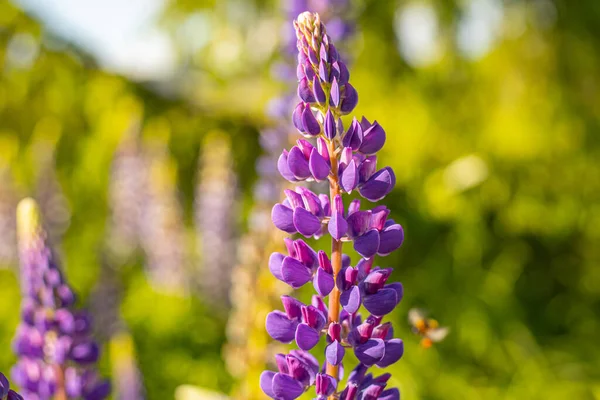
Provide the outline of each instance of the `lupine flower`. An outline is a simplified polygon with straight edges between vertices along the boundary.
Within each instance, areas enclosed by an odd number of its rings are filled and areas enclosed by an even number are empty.
[[[110,347],[111,361],[115,385],[115,398],[122,400],[141,400],[145,399],[145,393],[142,382],[141,375],[136,362],[133,341],[130,335],[125,330],[113,336],[110,341]]]
[[[295,76],[296,42],[294,29],[287,21],[294,19],[300,12],[320,6],[326,14],[325,19],[340,27],[336,39],[344,40],[348,39],[353,30],[352,19],[347,17],[352,10],[348,0],[281,0],[282,5],[287,14],[281,51],[281,62],[275,64],[272,69],[273,77],[291,84],[288,93],[274,99],[270,102],[267,113],[272,121],[272,125],[260,131],[260,144],[264,152],[257,161],[258,180],[254,190],[255,203],[250,214],[249,233],[239,242],[238,261],[233,274],[237,278],[232,281],[231,300],[233,307],[227,327],[228,341],[224,352],[228,369],[241,382],[233,391],[235,399],[256,399],[263,398],[262,393],[256,393],[255,386],[250,383],[255,380],[249,374],[264,368],[265,353],[273,353],[272,347],[266,347],[263,326],[256,323],[255,315],[260,315],[268,312],[278,295],[286,293],[292,289],[280,283],[271,280],[269,271],[259,267],[268,259],[271,251],[280,249],[281,233],[274,231],[270,225],[269,216],[272,204],[279,200],[280,192],[285,183],[280,179],[276,164],[282,148],[288,145],[293,128],[288,122],[289,116],[294,107],[294,97],[291,90],[294,84],[291,80]],[[326,385],[326,380],[322,380],[318,390],[327,392],[333,389]]]
[[[60,242],[63,235],[70,223],[71,217],[71,209],[67,198],[64,193],[62,186],[58,178],[56,167],[56,162],[54,154],[55,150],[55,144],[50,143],[46,140],[40,140],[33,145],[33,151],[35,155],[37,169],[36,174],[35,196],[38,200],[41,211],[48,230],[49,238],[55,243]]]
[[[15,210],[17,202],[16,195],[11,172],[8,167],[0,166],[0,182],[3,182],[0,186],[0,267],[12,265],[15,261],[17,256],[16,251],[16,229]]]
[[[344,129],[341,117],[352,112],[358,101],[358,94],[350,83],[350,75],[317,13],[303,12],[294,23],[297,38],[298,60],[297,76],[299,102],[292,114],[292,123],[302,136],[290,150],[283,150],[277,164],[280,174],[290,182],[329,180],[330,195],[316,194],[303,186],[285,192],[285,199],[272,208],[272,220],[275,226],[284,232],[317,239],[328,234],[333,238],[331,256],[323,251],[316,252],[302,239],[286,238],[287,255],[276,251],[269,259],[269,269],[276,278],[297,289],[311,281],[317,293],[309,306],[289,296],[282,296],[283,309],[270,312],[266,319],[266,329],[272,338],[283,343],[295,342],[301,350],[275,357],[279,372],[264,371],[259,382],[265,394],[274,399],[292,400],[298,397],[314,384],[318,399],[365,400],[399,400],[399,390],[386,388],[390,374],[374,377],[366,372],[371,366],[387,367],[400,359],[404,352],[403,340],[394,338],[392,324],[382,319],[398,305],[404,295],[401,283],[388,282],[393,269],[373,267],[374,256],[385,256],[400,247],[404,239],[403,227],[388,218],[391,211],[382,205],[369,210],[360,210],[360,200],[354,200],[344,207],[344,196],[355,190],[368,201],[380,201],[393,189],[395,182],[394,171],[388,167],[377,169],[377,153],[385,143],[385,131],[376,121],[372,123],[364,117],[352,120],[348,129]],[[337,383],[343,376],[343,359],[347,348],[351,348],[360,363],[349,376],[347,387],[338,392]],[[316,360],[306,352],[314,347],[325,336],[325,363],[321,370]],[[342,253],[344,242],[351,242],[361,258],[353,268],[350,258]],[[369,314],[363,322],[359,312],[362,306]],[[328,297],[329,306],[325,306],[324,297]]]
[[[201,262],[199,285],[207,300],[215,305],[226,305],[229,301],[229,292],[235,255],[229,250],[236,247],[234,243],[234,223],[236,190],[237,180],[231,164],[231,152],[230,143],[221,135],[211,135],[206,141],[199,162],[199,173],[195,204],[195,222],[198,233]]]
[[[1,372],[0,375],[0,400],[23,400],[23,397],[14,391],[10,389],[9,381],[7,379]]]
[[[107,247],[113,263],[123,264],[131,256],[139,245],[141,211],[143,206],[144,180],[145,166],[138,137],[139,129],[137,122],[130,127],[118,148],[112,162],[108,193],[110,212],[110,220],[108,226]]]
[[[43,229],[39,209],[34,200],[26,199],[20,202],[17,209],[17,221],[23,298],[21,308],[22,319],[17,331],[13,345],[19,359],[13,370],[13,379],[23,390],[25,398],[48,399],[55,395],[57,399],[102,399],[107,397],[110,391],[108,382],[101,380],[96,373],[94,366],[99,356],[99,347],[91,337],[91,319],[88,313],[74,309],[75,294],[66,281],[59,266],[57,258],[48,243],[46,231]]]
[[[146,257],[146,271],[152,285],[157,289],[177,294],[182,294],[188,291],[189,254],[187,252],[186,234],[181,205],[179,201],[176,183],[176,168],[169,156],[165,143],[156,143],[148,151],[145,157],[145,174],[144,178],[145,196],[142,209],[140,226],[141,234],[141,245]]]
[[[421,342],[421,346],[424,348],[429,348],[435,343],[439,342],[445,339],[449,332],[449,328],[445,327],[440,327],[437,320],[426,317],[426,313],[422,310],[414,308],[409,311],[408,316],[409,322],[411,325],[414,333],[422,337]]]

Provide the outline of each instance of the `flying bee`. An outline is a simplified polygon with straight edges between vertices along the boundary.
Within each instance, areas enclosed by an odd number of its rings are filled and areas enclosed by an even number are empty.
[[[421,344],[422,348],[429,348],[435,343],[442,341],[446,337],[449,332],[449,328],[445,327],[440,327],[438,322],[435,319],[427,318],[424,311],[416,308],[409,310],[408,317],[410,323],[412,327],[412,331],[416,334],[422,337]]]

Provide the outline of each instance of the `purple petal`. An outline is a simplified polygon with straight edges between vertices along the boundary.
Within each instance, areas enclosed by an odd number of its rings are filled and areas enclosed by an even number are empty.
[[[319,194],[318,197],[325,215],[330,217],[331,213],[331,208],[329,196],[326,194]]]
[[[311,269],[318,263],[318,257],[316,252],[305,242],[301,239],[299,239],[294,241],[294,250],[295,256],[293,257],[297,259],[301,262],[307,267]]]
[[[305,305],[295,298],[284,294],[281,298],[284,309],[288,318],[291,320],[295,319],[298,320],[302,317],[301,307]]]
[[[338,365],[342,360],[345,354],[345,350],[343,346],[336,340],[327,346],[325,351],[327,362],[332,365]]]
[[[313,348],[319,341],[320,333],[303,322],[297,326],[295,334],[295,339],[297,344],[300,349],[307,351]]]
[[[328,224],[328,230],[330,234],[334,239],[339,241],[346,233],[348,229],[348,224],[340,212],[334,212]]]
[[[362,257],[366,258],[370,258],[376,254],[378,250],[379,246],[379,233],[376,229],[371,229],[361,236],[354,239],[354,248]]]
[[[323,296],[327,296],[333,290],[334,284],[334,279],[332,275],[328,273],[322,268],[318,268],[313,280],[313,284],[315,289],[319,295]]]
[[[318,253],[318,263],[320,267],[330,274],[334,274],[333,273],[331,262],[326,253],[322,250],[321,249]]]
[[[386,285],[385,288],[395,290],[397,295],[398,301],[399,302],[402,300],[403,296],[403,285],[399,282],[393,282],[393,283]]]
[[[334,77],[331,85],[330,96],[330,100],[333,106],[338,107],[340,103],[340,91],[337,79]]]
[[[263,392],[268,396],[273,399],[275,398],[275,394],[273,392],[273,378],[275,374],[275,372],[271,371],[263,371],[261,375],[260,376],[260,386]]]
[[[305,129],[308,134],[315,136],[321,132],[321,128],[319,124],[310,107],[306,107],[302,114],[302,122]]]
[[[378,255],[384,256],[389,254],[397,249],[402,245],[404,238],[404,232],[402,226],[398,224],[389,226],[380,232],[380,245],[378,251]]]
[[[318,196],[308,189],[304,187],[297,187],[296,190],[300,192],[303,205],[305,209],[317,217],[323,218],[324,212],[322,207],[321,202]]]
[[[384,356],[385,352],[385,344],[383,340],[379,339],[369,339],[368,341],[355,347],[355,354],[359,361],[365,365],[370,366],[375,364],[381,360]]]
[[[340,302],[343,307],[347,312],[351,314],[356,312],[360,308],[361,302],[361,298],[360,291],[357,285],[343,292],[340,297]]]
[[[320,77],[322,81],[327,82],[329,81],[329,78],[326,64],[324,60],[321,60],[320,64],[319,65],[319,77]]]
[[[271,215],[272,221],[275,226],[279,229],[287,233],[291,234],[297,232],[293,222],[293,217],[294,213],[292,209],[283,205],[278,203],[273,207]]]
[[[267,315],[266,322],[266,329],[269,335],[274,339],[283,343],[289,343],[294,340],[296,329],[298,322],[293,320],[290,320],[284,312],[276,310]]]
[[[364,307],[373,315],[381,316],[385,315],[391,312],[399,302],[397,291],[392,288],[385,287],[385,288],[380,290],[375,294],[370,295],[366,295],[363,300]]]
[[[337,382],[336,379],[326,374],[318,374],[316,377],[316,394],[320,396],[329,396],[334,393],[337,386]]]
[[[397,362],[402,356],[404,352],[404,345],[402,339],[391,339],[385,343],[385,354],[383,358],[378,362],[377,361],[377,366],[384,368]]]
[[[344,99],[342,101],[340,109],[343,114],[347,114],[351,112],[356,106],[358,102],[358,96],[357,92],[353,87],[353,86],[346,82],[345,87]]]
[[[349,215],[347,219],[348,225],[348,233],[351,238],[357,237],[362,235],[366,232],[370,225],[371,215],[370,211],[355,211]]]
[[[297,146],[293,146],[290,151],[288,155],[287,163],[289,169],[296,178],[301,180],[310,177],[311,175],[308,162],[301,149]]]
[[[378,206],[371,210],[371,221],[370,225],[371,227],[380,231],[384,229],[386,221],[390,211],[387,207],[382,205],[383,206]],[[380,242],[382,239],[380,236]]]
[[[323,159],[327,160],[329,166],[330,162],[330,158],[329,153],[327,148],[327,144],[324,138],[322,137],[318,137],[317,140],[317,149],[319,153]]]
[[[356,118],[354,118],[351,124],[343,138],[342,142],[344,147],[350,147],[354,150],[358,150],[362,142],[363,133],[362,128]]]
[[[288,152],[284,150],[282,154],[279,157],[277,163],[277,167],[279,172],[283,178],[291,182],[296,182],[297,180],[293,173],[290,170],[288,166]]]
[[[392,169],[387,167],[378,171],[365,183],[359,188],[359,193],[365,198],[371,201],[378,201],[385,197],[393,188],[395,183],[395,176]]]
[[[330,109],[328,108],[327,112],[324,119],[324,133],[326,137],[330,140],[334,138],[335,137],[337,132],[336,127],[335,119]]]
[[[386,135],[384,130],[375,120],[373,125],[365,131],[362,143],[359,150],[364,154],[373,154],[380,150],[383,146],[386,139]]]
[[[313,90],[313,96],[319,104],[320,103],[325,103],[326,99],[326,95],[317,77],[318,76],[314,76],[312,80]]]
[[[281,400],[293,400],[299,397],[303,393],[304,389],[300,382],[299,382],[290,376],[279,373],[274,375],[273,380],[272,391],[276,399]]]
[[[309,162],[309,168],[311,173],[315,180],[320,181],[325,180],[328,176],[330,172],[330,167],[326,160],[321,156],[316,148],[313,149],[310,155]]]
[[[360,164],[359,169],[359,183],[364,183],[376,172],[377,162],[377,156],[369,156]]]
[[[283,278],[281,274],[281,268],[283,260],[285,256],[283,254],[276,252],[275,252],[270,255],[269,260],[269,268],[273,275],[278,279],[283,281]]]
[[[288,366],[289,374],[291,376],[298,381],[304,386],[310,385],[313,378],[311,372],[309,370],[309,366],[305,363],[303,359],[297,357],[294,355],[290,354],[286,356],[286,362]]]
[[[295,108],[292,115],[292,120],[295,127],[302,133],[306,132],[305,131],[302,121],[302,114],[305,107],[305,104],[301,101]]]
[[[327,321],[325,316],[317,307],[311,306],[305,306],[301,307],[302,315],[302,321],[318,331],[319,331],[325,326]]]
[[[312,277],[311,270],[299,261],[290,257],[285,257],[283,261],[281,270],[283,279],[286,283],[294,288],[298,288],[310,281]]]
[[[351,160],[349,164],[345,167],[341,175],[341,187],[345,192],[350,193],[358,186],[359,178],[358,169],[354,160]]]
[[[300,208],[304,208],[304,202],[302,197],[301,194],[293,190],[287,189],[285,189],[284,192],[289,203],[289,206],[293,209],[300,207]]]
[[[298,85],[298,95],[303,102],[310,103],[315,102],[315,97],[312,90],[311,89],[308,80],[308,78],[305,78],[301,79]]]
[[[383,288],[392,271],[391,267],[386,269],[377,269],[370,272],[366,277],[363,282],[364,290],[366,294],[372,294],[377,293],[377,291]]]
[[[309,237],[317,233],[321,228],[321,223],[318,218],[308,211],[302,208],[296,208],[293,212],[293,223],[297,231],[304,236]]]
[[[398,389],[396,388],[392,388],[382,392],[378,398],[378,400],[400,400],[400,393]]]

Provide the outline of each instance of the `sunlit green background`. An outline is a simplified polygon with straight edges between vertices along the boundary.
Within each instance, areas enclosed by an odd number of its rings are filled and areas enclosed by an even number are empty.
[[[361,98],[355,114],[377,120],[386,129],[388,140],[379,160],[396,170],[397,186],[384,202],[405,229],[406,240],[401,250],[379,262],[395,268],[393,278],[405,284],[405,299],[391,316],[398,335],[407,343],[404,358],[392,368],[391,385],[400,387],[403,399],[506,399],[583,400],[600,398],[600,3],[596,0],[533,0],[395,1],[369,0],[353,2],[349,14],[356,19],[357,31],[348,44],[352,81]],[[190,248],[194,248],[194,197],[202,148],[211,145],[206,135],[226,135],[231,145],[231,165],[237,177],[236,214],[233,220],[237,247],[253,221],[248,217],[254,203],[255,161],[261,153],[258,132],[270,123],[263,112],[268,100],[286,87],[271,78],[270,65],[279,57],[277,41],[284,16],[279,1],[177,0],[166,2],[155,22],[171,43],[176,69],[167,77],[142,77],[103,68],[96,55],[76,38],[53,33],[42,17],[6,0],[0,3],[0,171],[0,199],[9,205],[24,195],[42,196],[45,189],[58,195],[57,237],[68,278],[79,293],[82,305],[88,304],[100,275],[109,219],[108,188],[112,158],[133,118],[141,118],[143,140],[167,142]],[[225,365],[222,349],[227,341],[228,308],[205,303],[200,295],[175,296],[154,291],[143,272],[145,255],[141,252],[114,273],[122,288],[121,315],[131,333],[148,399],[171,399],[180,385],[192,385],[228,394],[244,383],[256,387],[257,370],[240,377]],[[8,373],[15,359],[9,347],[18,321],[19,288],[13,261],[0,270],[0,371]],[[406,318],[409,308],[422,306],[452,331],[445,341],[426,351],[419,347],[419,338],[412,335]],[[100,369],[109,377],[115,349],[105,345]],[[279,290],[262,277],[256,293],[275,292]],[[0,246],[11,246],[9,235],[2,235]]]

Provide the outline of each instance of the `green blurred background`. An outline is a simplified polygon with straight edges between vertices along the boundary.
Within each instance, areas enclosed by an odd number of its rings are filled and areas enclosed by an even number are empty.
[[[39,198],[71,283],[80,294],[80,304],[102,310],[116,307],[120,327],[131,335],[133,346],[105,337],[101,369],[106,376],[114,376],[120,355],[134,353],[149,399],[209,398],[181,385],[193,385],[239,398],[256,398],[257,377],[273,350],[261,329],[265,314],[282,290],[264,272],[264,242],[257,255],[248,235],[260,222],[250,216],[257,206],[253,188],[258,179],[255,164],[260,154],[259,131],[270,125],[264,111],[268,100],[286,87],[271,77],[270,67],[278,58],[280,31],[285,18],[279,1],[207,0],[131,1],[0,1],[0,264],[0,371],[8,373],[15,359],[9,347],[18,321],[19,288],[17,279],[12,215],[16,201],[27,194]],[[379,159],[396,170],[397,186],[384,202],[405,229],[406,241],[401,249],[379,263],[396,268],[392,278],[403,282],[406,296],[391,318],[406,347],[404,358],[392,368],[392,385],[400,387],[404,399],[600,399],[600,97],[600,3],[596,0],[533,0],[395,1],[353,1],[348,13],[356,22],[356,32],[347,45],[352,60],[351,79],[361,98],[355,113],[379,121],[389,137]],[[139,249],[117,267],[104,268],[111,231],[111,164],[137,123],[143,148],[158,149],[158,171],[142,184],[170,198],[157,209],[175,208],[158,237],[177,235],[188,279],[201,282],[215,272],[208,266],[196,268],[203,256],[196,243],[199,234],[197,205],[204,160],[221,138],[229,149],[223,166],[235,176],[231,220],[231,254],[238,254],[237,268],[227,271],[234,283],[231,305],[210,303],[204,295],[156,291],[143,272],[149,256]],[[421,349],[406,320],[410,307],[423,307],[452,331],[446,340],[430,349]],[[228,349],[244,295],[234,291],[254,287],[253,319],[240,323],[237,335],[250,338],[232,353]],[[111,281],[118,295],[106,296],[107,306],[92,301],[104,281]],[[251,357],[259,362],[235,361]],[[299,293],[306,300],[310,290]]]

